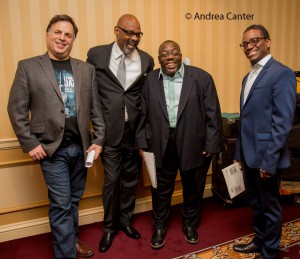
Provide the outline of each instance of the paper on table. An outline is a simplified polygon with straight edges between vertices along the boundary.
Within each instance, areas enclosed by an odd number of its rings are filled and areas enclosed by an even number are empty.
[[[150,152],[149,152],[143,151],[144,159],[148,173],[151,183],[153,188],[157,188],[157,178],[156,171],[155,158],[154,153]]]
[[[93,150],[88,153],[85,165],[87,168],[91,167],[93,164],[95,154],[95,150]]]
[[[223,169],[222,170],[225,180],[229,194],[231,199],[233,198],[244,191],[245,189],[244,181],[243,177],[243,173],[240,169],[240,167],[239,163],[235,163]]]

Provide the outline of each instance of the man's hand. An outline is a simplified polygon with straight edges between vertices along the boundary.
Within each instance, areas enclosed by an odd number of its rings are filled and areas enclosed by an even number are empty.
[[[238,163],[239,165],[240,170],[242,170],[242,166],[241,162],[237,160],[233,160],[233,163]]]
[[[34,160],[38,161],[46,157],[47,155],[45,151],[41,145],[38,146],[32,150],[28,152],[29,156]]]
[[[264,180],[266,180],[272,177],[272,174],[269,173],[261,169],[260,170],[260,177]]]
[[[203,151],[202,155],[203,153],[203,157],[204,156],[208,158],[209,157],[212,155],[210,152]]]
[[[102,151],[102,146],[94,144],[93,144],[88,148],[87,153],[92,152],[90,151],[95,150],[95,155],[94,160],[98,159],[99,156]]]
[[[144,151],[143,150],[139,150],[138,152],[139,154],[142,158],[144,161]]]

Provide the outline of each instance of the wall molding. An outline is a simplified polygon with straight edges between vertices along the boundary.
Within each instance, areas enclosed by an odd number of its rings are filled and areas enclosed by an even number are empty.
[[[11,138],[9,139],[4,139],[0,140],[0,150],[16,149],[20,148],[20,145],[17,139],[18,138]]]
[[[16,223],[0,226],[0,242],[4,242],[7,241],[26,237],[50,232],[49,221],[47,217],[40,218]],[[103,206],[99,207],[96,207],[79,211],[79,225],[84,225],[103,221],[103,217],[104,213]],[[136,204],[135,213],[139,213],[152,210],[152,201],[150,195],[149,197],[141,198],[136,200]],[[174,205],[182,203],[182,190],[177,190],[179,191],[174,191],[172,199],[172,205]],[[205,188],[204,194],[204,198],[212,196],[211,189],[211,184],[207,184]]]

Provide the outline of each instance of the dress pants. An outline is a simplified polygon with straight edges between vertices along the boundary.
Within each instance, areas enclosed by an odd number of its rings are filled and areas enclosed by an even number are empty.
[[[125,123],[125,127],[123,137],[120,143],[116,146],[110,146],[104,145],[101,156],[104,169],[105,177],[102,193],[104,210],[104,227],[103,225],[104,232],[108,232],[112,233],[116,231],[119,225],[126,226],[130,226],[130,220],[133,214],[135,203],[136,192],[138,183],[141,164],[141,159],[138,154],[138,153],[133,147],[134,134],[130,130],[129,123]]]
[[[175,180],[179,168],[183,190],[182,222],[183,226],[187,225],[191,227],[197,227],[199,222],[201,205],[204,191],[207,173],[211,159],[211,157],[206,159],[207,160],[205,166],[197,168],[192,170],[184,171],[180,169],[180,164],[176,144],[176,129],[171,129],[167,147],[163,159],[162,168],[157,168],[157,189],[151,188],[152,195],[153,217],[154,229],[160,229],[165,227],[170,213],[172,195],[174,190]]]
[[[46,184],[48,188],[48,195],[50,204],[49,215],[50,226],[53,239],[54,250],[55,258],[76,258],[76,247],[78,228],[78,205],[84,191],[87,173],[85,166],[83,149],[81,144],[74,143],[67,146],[60,146],[51,158],[47,157],[40,161],[41,166]]]
[[[255,235],[253,243],[257,245],[262,246],[262,250],[261,254],[264,259],[273,259],[278,258],[279,252],[279,245],[281,237],[282,219],[280,201],[280,183],[281,173],[279,169],[276,175],[264,181],[260,177],[259,169],[249,168],[246,164],[243,166],[245,186],[252,208],[253,218],[253,227]]]

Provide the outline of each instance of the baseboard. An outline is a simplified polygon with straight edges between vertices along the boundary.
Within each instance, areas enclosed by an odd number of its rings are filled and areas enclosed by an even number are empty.
[[[0,226],[0,242],[4,242],[7,241],[21,238],[50,232],[50,229],[48,217],[40,218],[39,219],[31,220]],[[104,213],[102,205],[101,207],[97,207],[79,211],[79,224],[81,225],[90,224],[95,222],[99,222],[103,220],[103,215]],[[151,197],[144,198],[138,199],[136,201],[135,213],[139,213],[152,210],[152,204]],[[172,205],[174,205],[182,203],[182,190],[174,192],[172,200]],[[212,196],[211,190],[211,186],[210,184],[206,186],[204,193],[204,198]]]

